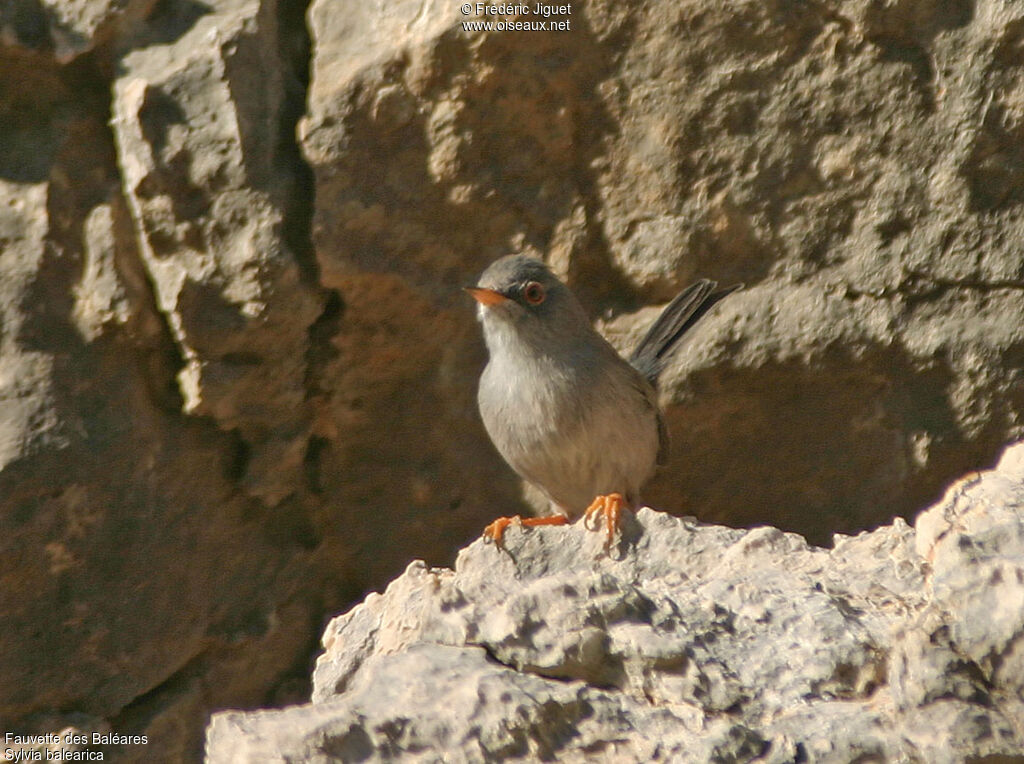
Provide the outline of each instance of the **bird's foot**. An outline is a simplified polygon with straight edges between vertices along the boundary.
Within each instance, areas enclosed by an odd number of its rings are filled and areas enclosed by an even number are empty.
[[[606,552],[611,548],[621,523],[621,511],[626,502],[621,493],[612,493],[610,494],[597,496],[584,513],[584,527],[590,530],[597,530],[600,526],[600,519],[604,519],[606,531],[606,538],[604,548]]]
[[[531,517],[523,518],[518,515],[510,517],[500,517],[485,527],[482,535],[485,541],[491,540],[498,549],[503,548],[503,539],[505,531],[509,526],[514,524],[526,527],[531,527],[549,525],[565,525],[569,521],[566,516],[558,514],[544,517]]]

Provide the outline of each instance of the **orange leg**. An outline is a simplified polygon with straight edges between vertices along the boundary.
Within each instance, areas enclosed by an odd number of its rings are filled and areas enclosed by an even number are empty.
[[[589,507],[584,511],[584,526],[590,530],[596,530],[599,526],[602,516],[605,523],[607,536],[604,547],[606,551],[610,549],[620,525],[622,507],[626,504],[623,497],[619,492],[597,496]]]
[[[569,519],[563,515],[555,515],[543,517],[531,517],[523,518],[518,515],[511,517],[499,517],[485,528],[482,535],[485,540],[493,541],[498,548],[502,548],[504,532],[510,525],[515,524],[527,527],[550,525],[565,525]]]

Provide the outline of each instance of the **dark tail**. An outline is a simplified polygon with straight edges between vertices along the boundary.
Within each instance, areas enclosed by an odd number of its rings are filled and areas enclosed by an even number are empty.
[[[687,331],[694,325],[717,303],[735,290],[742,288],[743,284],[738,284],[716,291],[717,282],[704,279],[697,282],[687,288],[669,303],[634,350],[629,359],[630,364],[644,375],[651,383],[655,384],[675,346]]]

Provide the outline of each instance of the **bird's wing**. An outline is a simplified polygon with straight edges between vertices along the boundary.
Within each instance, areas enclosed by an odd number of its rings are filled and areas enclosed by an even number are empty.
[[[659,408],[657,412],[658,440],[659,444],[656,460],[657,466],[663,466],[668,463],[670,448],[670,443],[668,430],[662,413]]]
[[[661,466],[667,463],[669,448],[669,434],[659,405],[657,389],[645,377],[634,369],[629,369],[633,376],[632,383],[637,392],[641,395],[647,405],[655,415],[657,424],[658,442],[658,447],[656,459],[656,464]]]

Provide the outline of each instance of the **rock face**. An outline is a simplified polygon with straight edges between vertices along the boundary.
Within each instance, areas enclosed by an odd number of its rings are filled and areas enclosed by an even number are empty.
[[[565,33],[466,32],[459,5],[426,0],[344,5],[327,0],[4,0],[0,6],[0,720],[13,731],[101,730],[149,736],[148,760],[193,761],[209,710],[296,700],[322,619],[394,577],[413,557],[443,565],[496,514],[526,510],[519,483],[486,440],[473,400],[484,353],[470,303],[458,289],[510,249],[541,254],[565,276],[614,342],[627,347],[671,295],[697,275],[748,284],[704,321],[666,374],[662,390],[674,455],[645,497],[653,507],[733,526],[768,523],[816,541],[911,516],[963,472],[989,466],[1005,444],[1024,436],[1024,261],[1018,247],[1024,235],[1024,6],[1010,0],[769,0],[593,0],[574,2]],[[140,752],[110,748],[107,760]]]
[[[382,372],[388,396],[380,396],[381,376],[338,372],[357,399],[361,441],[374,464],[401,464],[390,434],[443,415],[456,439],[476,447],[478,430],[465,422],[472,405],[451,382],[472,368],[458,287],[510,247],[544,254],[625,344],[652,315],[632,313],[639,305],[666,300],[696,275],[749,284],[703,324],[663,383],[674,457],[645,497],[654,506],[731,524],[768,522],[823,543],[836,529],[850,532],[913,513],[937,499],[944,485],[968,469],[989,465],[1005,442],[1023,434],[1024,264],[1017,246],[1024,230],[1014,139],[1024,116],[1016,106],[1024,75],[1019,56],[1024,9],[1012,2],[854,1],[835,3],[682,0],[574,3],[569,33],[466,34],[458,6],[417,2],[390,4],[387,11],[338,14],[331,0],[314,0],[309,15],[314,49],[309,107],[301,123],[302,144],[315,176],[314,242],[325,284],[341,291],[350,310],[337,339],[376,369],[383,351],[365,347],[366,322],[386,326],[395,363]],[[427,475],[390,467],[397,484],[452,484],[453,464],[442,456]],[[346,417],[352,398],[335,395],[330,404],[335,421]],[[430,383],[411,390],[407,380],[426,370]],[[474,500],[465,487],[447,497],[454,503]]]
[[[609,559],[601,553],[601,535],[576,526],[510,531],[505,552],[478,541],[460,553],[454,570],[432,569],[416,561],[385,590],[329,623],[315,672],[312,704],[275,711],[215,714],[207,734],[209,764],[383,760],[734,761],[792,762],[908,761],[955,762],[1024,755],[1024,447],[1023,443],[1008,450],[996,470],[962,480],[910,527],[904,521],[853,537],[837,535],[832,550],[810,547],[802,538],[766,526],[747,531],[710,526],[642,509]]]
[[[98,731],[147,734],[146,750],[107,748],[107,758],[189,761],[199,756],[204,715],[210,706],[266,703],[308,652],[325,599],[345,600],[330,588],[327,567],[315,560],[315,531],[297,495],[306,481],[303,461],[310,435],[311,407],[305,377],[310,332],[327,299],[304,263],[295,199],[303,178],[292,133],[303,99],[304,61],[286,43],[305,34],[298,10],[271,2],[200,3],[104,2],[44,3],[14,1],[0,8],[0,458],[0,720],[9,732]]]

